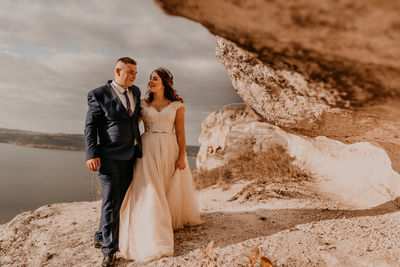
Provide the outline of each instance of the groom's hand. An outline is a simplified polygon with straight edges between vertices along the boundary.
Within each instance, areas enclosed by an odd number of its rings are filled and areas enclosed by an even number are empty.
[[[87,168],[92,171],[98,171],[98,169],[101,165],[100,158],[93,158],[88,160],[87,159],[86,164]]]

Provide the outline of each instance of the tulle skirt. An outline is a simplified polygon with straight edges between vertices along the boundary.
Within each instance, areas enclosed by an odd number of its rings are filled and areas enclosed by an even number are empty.
[[[145,262],[165,256],[173,255],[174,242],[173,231],[186,225],[195,225],[201,223],[199,210],[193,180],[186,156],[185,155],[186,166],[184,170],[175,169],[175,164],[179,154],[179,150],[176,135],[172,133],[144,133],[142,137],[143,157],[137,160],[134,170],[133,180],[127,192],[121,207],[120,216],[119,247],[122,257],[126,259],[131,259],[141,262]]]

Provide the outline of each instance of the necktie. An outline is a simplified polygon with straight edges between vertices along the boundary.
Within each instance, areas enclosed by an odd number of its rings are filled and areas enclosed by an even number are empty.
[[[127,90],[129,89],[126,89],[123,94],[124,94],[126,100],[128,113],[129,113],[129,116],[132,116],[133,114],[131,107],[131,104],[129,98],[127,94]]]

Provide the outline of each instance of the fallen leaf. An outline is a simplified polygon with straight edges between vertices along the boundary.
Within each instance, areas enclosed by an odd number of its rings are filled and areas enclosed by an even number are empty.
[[[263,256],[263,257],[260,258],[260,261],[263,267],[271,267],[273,266],[271,261],[267,258]]]

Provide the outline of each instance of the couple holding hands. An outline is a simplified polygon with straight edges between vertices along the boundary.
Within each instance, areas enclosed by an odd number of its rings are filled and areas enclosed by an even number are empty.
[[[151,73],[148,85],[148,97],[141,99],[139,88],[133,85],[137,71],[137,62],[127,56],[117,60],[114,71],[114,78],[105,85],[88,92],[88,110],[85,124],[86,164],[91,171],[98,171],[102,192],[102,205],[99,229],[94,235],[94,246],[101,249],[104,256],[101,266],[113,266],[116,262],[115,253],[119,250],[122,258],[145,262],[174,254],[174,240],[173,231],[186,225],[195,225],[201,223],[198,205],[195,195],[195,188],[185,152],[186,143],[185,139],[184,118],[185,105],[173,87],[173,76],[170,71],[164,68],[158,68]],[[143,120],[145,132],[140,136],[139,124]]]

